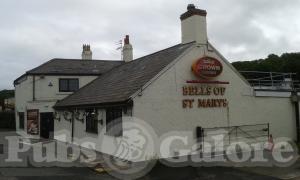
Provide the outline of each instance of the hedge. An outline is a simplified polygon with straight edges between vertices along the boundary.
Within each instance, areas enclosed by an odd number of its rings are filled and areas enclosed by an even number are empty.
[[[15,113],[13,112],[0,112],[0,129],[15,129]]]

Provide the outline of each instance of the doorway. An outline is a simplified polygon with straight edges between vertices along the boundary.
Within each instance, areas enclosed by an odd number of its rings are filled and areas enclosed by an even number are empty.
[[[53,139],[54,137],[54,122],[53,113],[40,113],[41,129],[40,135],[42,138],[49,139]]]

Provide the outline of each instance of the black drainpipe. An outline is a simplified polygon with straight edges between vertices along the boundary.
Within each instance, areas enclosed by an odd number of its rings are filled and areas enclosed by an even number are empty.
[[[296,123],[297,138],[297,142],[300,143],[300,124],[299,120],[300,122],[299,109],[299,104],[298,99],[299,99],[296,91],[295,91],[293,92],[292,93],[292,100],[294,104],[295,111]]]
[[[33,74],[33,101],[37,100],[36,99],[35,94],[35,76]]]
[[[73,144],[74,140],[74,110],[72,113],[72,117],[71,121],[72,125],[71,130],[71,141]]]

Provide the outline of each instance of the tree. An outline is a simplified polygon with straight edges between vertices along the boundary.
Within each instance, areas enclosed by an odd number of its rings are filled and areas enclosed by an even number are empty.
[[[232,64],[237,70],[242,71],[258,71],[275,72],[296,73],[295,79],[300,81],[300,53],[285,53],[280,56],[274,54],[270,54],[267,58],[263,59],[256,60],[250,61],[241,61],[233,62]]]
[[[1,91],[0,92],[0,106],[4,107],[4,100],[8,98],[14,97],[15,95],[14,90],[3,90]]]

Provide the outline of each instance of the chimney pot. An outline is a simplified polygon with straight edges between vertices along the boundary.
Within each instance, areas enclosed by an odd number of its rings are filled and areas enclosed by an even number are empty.
[[[187,7],[188,12],[189,11],[197,8],[195,6],[194,4],[189,4]]]
[[[124,40],[124,44],[130,44],[129,35],[126,35],[125,39]]]
[[[82,59],[83,60],[92,60],[92,52],[90,47],[91,46],[87,44],[83,44]]]

